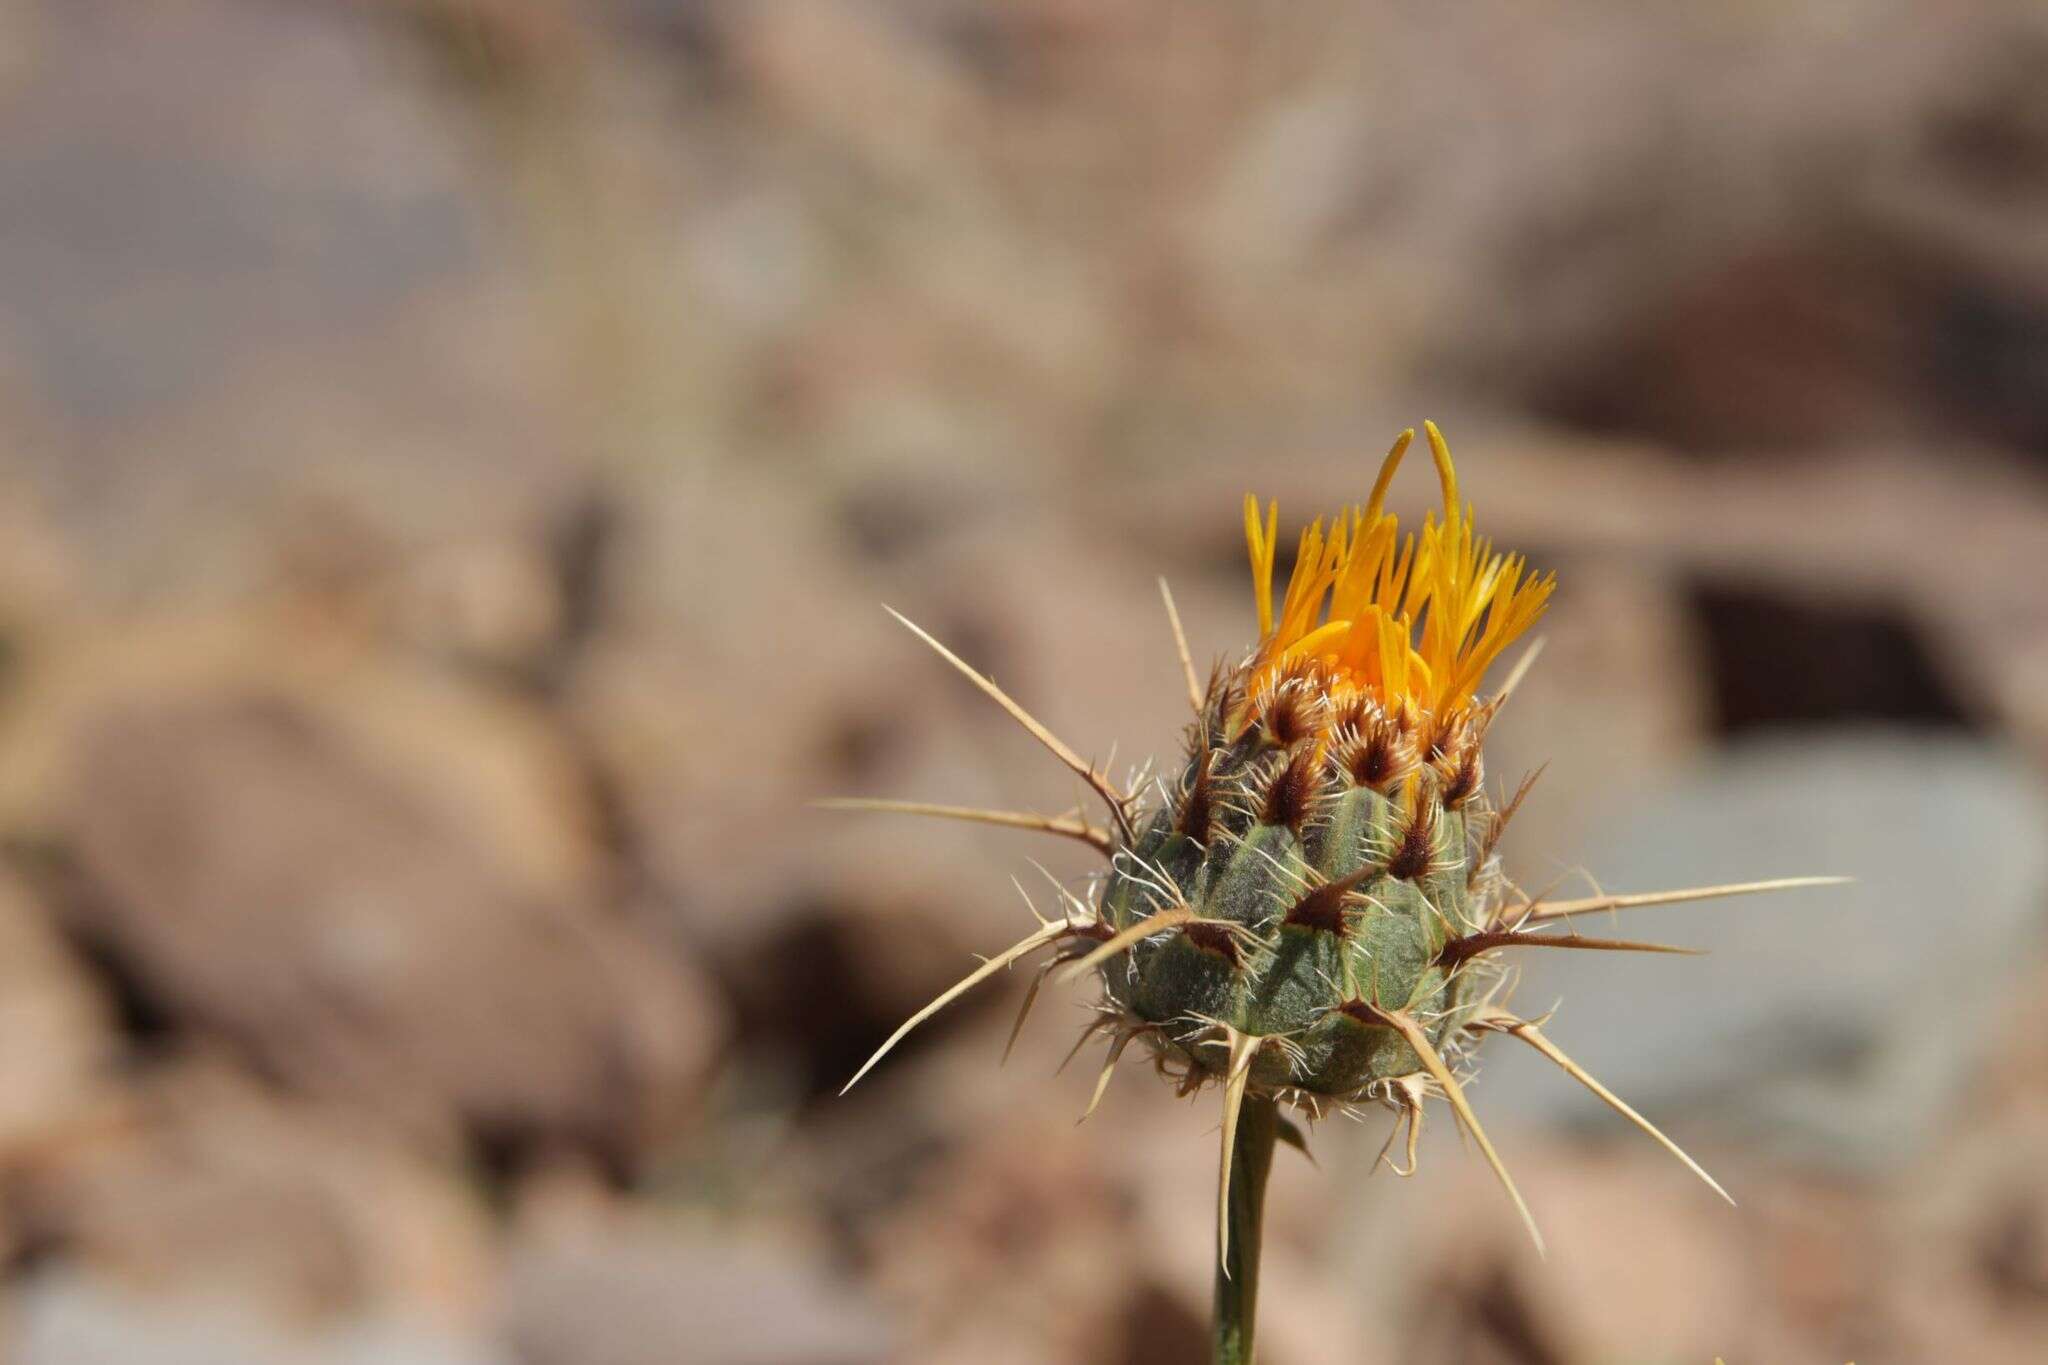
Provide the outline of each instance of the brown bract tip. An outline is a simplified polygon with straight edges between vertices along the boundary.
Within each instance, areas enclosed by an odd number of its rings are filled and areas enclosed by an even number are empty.
[[[1339,1012],[1361,1024],[1376,1026],[1390,1026],[1387,1016],[1369,1001],[1361,998],[1347,1001],[1338,1006]]]
[[[1290,750],[1318,734],[1320,702],[1312,690],[1298,680],[1284,680],[1267,693],[1260,706],[1259,723],[1268,742],[1282,749]]]
[[[1213,752],[1205,748],[1196,762],[1193,773],[1182,796],[1175,820],[1175,831],[1198,844],[1207,844],[1215,815],[1215,796],[1211,773]]]
[[[1217,954],[1225,958],[1235,967],[1241,963],[1241,951],[1236,938],[1228,925],[1210,921],[1200,921],[1184,925],[1181,931],[1188,941],[1201,950]]]
[[[1394,718],[1373,703],[1362,698],[1348,707],[1339,724],[1340,738],[1334,755],[1354,785],[1384,792],[1399,784],[1415,766],[1416,758],[1411,738]]]
[[[1299,833],[1308,819],[1317,794],[1320,764],[1320,756],[1315,746],[1297,751],[1272,779],[1267,789],[1261,813],[1262,823],[1285,826]]]
[[[1480,789],[1484,774],[1481,746],[1476,740],[1467,738],[1455,744],[1436,764],[1439,781],[1439,797],[1447,809],[1457,809],[1471,799]]]
[[[1387,864],[1389,874],[1401,880],[1417,880],[1431,871],[1435,854],[1436,806],[1432,803],[1423,806],[1407,820]]]
[[[1239,718],[1245,704],[1242,670],[1227,670],[1220,661],[1212,677],[1206,697],[1207,708],[1205,714],[1211,725],[1213,733],[1219,736],[1231,736],[1233,720]]]
[[[1292,905],[1285,916],[1283,923],[1341,935],[1346,932],[1345,912],[1347,899],[1358,884],[1376,873],[1377,869],[1368,865],[1341,879],[1325,883],[1311,890]]]

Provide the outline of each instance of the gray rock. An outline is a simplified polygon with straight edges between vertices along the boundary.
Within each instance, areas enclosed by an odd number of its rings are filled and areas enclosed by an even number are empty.
[[[5,1358],[20,1365],[372,1365],[504,1365],[505,1357],[432,1326],[375,1320],[295,1333],[245,1304],[140,1295],[109,1282],[66,1271],[52,1271],[29,1279],[20,1288],[6,1340]]]
[[[506,1336],[518,1359],[531,1365],[666,1365],[684,1359],[699,1365],[868,1365],[891,1358],[887,1332],[873,1309],[802,1261],[766,1247],[740,1244],[730,1237],[691,1239],[620,1230],[597,1241],[529,1247],[514,1257],[506,1280]]]
[[[2048,802],[2039,779],[2008,754],[1981,743],[1913,732],[1789,735],[1739,746],[1664,790],[1640,795],[1587,849],[1586,865],[1614,892],[1807,874],[1849,874],[1855,884],[1758,898],[1585,916],[1578,931],[1710,948],[1711,959],[1524,952],[1516,1005],[1525,1014],[1564,1004],[1549,1031],[1563,1048],[1654,1119],[1677,1130],[1762,1143],[1782,1156],[1870,1168],[1897,1163],[1949,1116],[1949,1106],[1991,1046],[2019,964],[2038,951],[2042,909],[2048,904]],[[1490,1044],[1482,1103],[1489,1113],[1591,1122],[1598,1102],[1529,1053],[1517,1056]]]
[[[45,50],[17,90],[21,114],[0,133],[0,274],[7,282],[1,330],[12,332],[63,418],[94,434],[146,417],[202,391],[259,354],[372,324],[413,292],[473,265],[478,214],[462,195],[455,143],[420,84],[376,77],[398,61],[365,16],[241,4],[204,3],[144,19],[101,3],[41,7],[37,32]]]

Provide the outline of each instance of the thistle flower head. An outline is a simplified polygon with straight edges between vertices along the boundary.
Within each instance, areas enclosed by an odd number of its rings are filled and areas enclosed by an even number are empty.
[[[1148,796],[1125,791],[944,646],[910,626],[1100,794],[1111,818],[1106,829],[1078,814],[1059,817],[882,802],[844,803],[1025,827],[1087,841],[1109,859],[1087,900],[1060,889],[1060,915],[978,969],[905,1024],[867,1064],[871,1067],[911,1028],[965,990],[1043,948],[1056,953],[1024,997],[1026,1013],[1051,967],[1099,975],[1103,1001],[1089,1032],[1110,1040],[1095,1101],[1130,1044],[1139,1043],[1185,1094],[1216,1082],[1225,1094],[1218,1247],[1227,1268],[1232,1149],[1247,1104],[1264,1116],[1267,1150],[1279,1105],[1313,1116],[1373,1102],[1407,1123],[1409,1171],[1425,1099],[1440,1095],[1457,1114],[1535,1235],[1535,1223],[1464,1096],[1472,1051],[1482,1038],[1504,1032],[1536,1049],[1713,1183],[1689,1158],[1558,1049],[1534,1022],[1509,1014],[1503,1000],[1510,956],[1527,948],[1652,952],[1680,950],[1568,932],[1571,913],[1703,898],[1833,880],[1812,878],[1550,904],[1520,894],[1499,867],[1500,837],[1531,783],[1497,808],[1485,790],[1482,741],[1521,671],[1490,697],[1480,695],[1490,666],[1544,614],[1556,581],[1479,534],[1442,434],[1425,423],[1443,506],[1405,535],[1384,501],[1415,433],[1403,432],[1383,461],[1365,504],[1303,529],[1285,593],[1274,603],[1279,509],[1248,495],[1243,509],[1259,635],[1250,651],[1199,686],[1169,593],[1165,597],[1195,714],[1177,770]]]

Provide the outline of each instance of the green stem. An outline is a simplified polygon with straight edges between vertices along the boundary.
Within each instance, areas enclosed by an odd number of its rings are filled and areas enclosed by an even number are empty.
[[[1228,1204],[1228,1254],[1220,1262],[1214,1285],[1213,1365],[1252,1365],[1265,1193],[1278,1131],[1280,1109],[1273,1099],[1248,1094],[1243,1102],[1233,1147]]]

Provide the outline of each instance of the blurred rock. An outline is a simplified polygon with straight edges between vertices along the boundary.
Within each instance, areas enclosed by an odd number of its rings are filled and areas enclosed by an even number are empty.
[[[223,1034],[270,1072],[312,1092],[349,1097],[433,1130],[456,1124],[509,1152],[556,1142],[585,1144],[624,1162],[675,1122],[708,1061],[715,1025],[701,986],[679,956],[658,951],[615,913],[507,875],[511,846],[485,841],[436,768],[392,769],[302,693],[251,684],[150,704],[110,705],[81,719],[61,843],[75,857],[83,885],[72,899],[77,931],[101,944],[176,1025]],[[470,781],[520,752],[499,742],[441,746],[435,763],[475,765]]]
[[[1573,587],[1539,626],[1544,650],[1489,735],[1486,780],[1502,801],[1529,775],[1541,772],[1505,837],[1503,860],[1510,877],[1535,891],[1566,873],[1566,855],[1585,846],[1589,821],[1600,817],[1620,773],[1633,782],[1656,783],[1684,770],[1709,740],[1706,680],[1693,662],[1689,624],[1674,580],[1635,558],[1579,552],[1559,566],[1559,575]]]
[[[625,517],[616,562],[620,591],[566,690],[562,704],[618,782],[650,869],[663,883],[685,891],[705,941],[745,938],[771,925],[778,888],[816,866],[816,850],[796,831],[810,822],[804,803],[887,772],[919,738],[903,715],[937,686],[888,662],[898,657],[901,631],[880,609],[881,587],[839,557],[830,509],[757,472],[730,468],[711,475],[692,472],[641,485]]]
[[[1464,244],[1474,268],[1457,307],[1446,308],[1438,365],[1512,390],[1530,411],[1566,427],[1648,438],[1679,449],[1791,455],[1870,440],[1953,441],[1958,435],[2041,450],[2042,324],[2048,300],[2048,260],[2037,227],[2048,165],[2040,76],[2048,66],[2048,28],[2031,5],[1972,4],[1969,22],[1930,27],[1911,6],[1870,6],[1847,23],[1826,22],[1822,6],[1789,6],[1770,15],[1702,11],[1683,22],[1569,26],[1543,35],[1533,81],[1480,82],[1497,118],[1525,100],[1517,157],[1493,160],[1479,144],[1465,149],[1466,169],[1494,200],[1495,225]],[[1611,117],[1619,100],[1655,115],[1625,125]],[[1463,38],[1508,19],[1474,10]],[[1523,176],[1549,192],[1515,193]]]
[[[1849,874],[1855,884],[1729,903],[1633,910],[1622,928],[1605,914],[1579,918],[1577,929],[1715,949],[1712,962],[1586,954],[1526,955],[1517,999],[1529,1011],[1564,1002],[1552,1034],[1567,1051],[1653,1117],[1683,1113],[1695,1131],[1709,1127],[1828,1165],[1892,1166],[1936,1132],[1972,1074],[1992,1054],[2022,966],[2038,952],[2048,892],[2048,852],[2039,840],[2048,812],[2040,780],[1995,749],[1961,738],[1878,730],[1796,733],[1748,742],[1665,788],[1637,794],[1589,844],[1586,861],[1609,890],[1630,891],[1805,874]],[[1506,1059],[1491,1049],[1486,1085],[1490,1109],[1593,1117],[1598,1105],[1532,1057]]]
[[[0,1166],[17,1160],[47,1140],[62,1137],[69,1126],[91,1109],[112,1077],[106,1072],[118,1049],[112,1013],[98,982],[59,936],[47,910],[11,872],[0,872]]]
[[[899,1306],[918,1334],[899,1359],[932,1364],[965,1359],[1012,1365],[1035,1361],[1113,1362],[1125,1335],[1124,1320],[1146,1268],[1136,1259],[1131,1191],[1092,1158],[1091,1146],[1068,1122],[1036,1118],[973,1134],[952,1159],[926,1168],[914,1192],[876,1234],[878,1291]]]
[[[222,1064],[195,1061],[157,1069],[93,1132],[43,1154],[17,1177],[14,1194],[28,1245],[136,1289],[196,1303],[236,1303],[277,1322],[342,1321],[364,1314],[396,1314],[451,1326],[475,1320],[489,1277],[488,1222],[454,1168],[433,1164],[393,1137],[377,1117],[269,1096]]]
[[[505,1356],[429,1324],[370,1319],[317,1330],[297,1329],[264,1317],[252,1304],[230,1300],[170,1298],[67,1272],[47,1272],[29,1276],[19,1292],[13,1320],[6,1331],[7,1359],[17,1365],[508,1365]]]
[[[85,607],[80,595],[84,577],[73,551],[32,482],[5,468],[4,454],[0,454],[0,689],[16,681],[12,674],[24,654],[30,652],[44,632],[60,627]],[[6,384],[4,354],[0,354],[0,420],[15,427],[17,420]]]
[[[610,873],[586,763],[557,720],[508,689],[493,687],[384,634],[391,606],[375,582],[329,564],[335,576],[308,569],[273,592],[230,608],[126,617],[95,609],[36,639],[17,662],[16,702],[0,716],[0,739],[8,758],[0,768],[0,819],[16,839],[55,840],[74,800],[80,745],[105,716],[136,705],[202,704],[226,697],[272,697],[310,714],[341,746],[437,808],[444,823],[493,853],[499,873],[519,889],[542,898],[581,900],[603,895]]]
[[[735,1230],[693,1233],[664,1230],[648,1220],[615,1219],[582,1235],[540,1235],[513,1251],[503,1289],[504,1335],[515,1358],[525,1365],[666,1365],[685,1358],[694,1365],[873,1365],[901,1359],[890,1347],[890,1334],[872,1309],[810,1259],[764,1242],[750,1242]]]
[[[515,544],[501,541],[444,547],[425,556],[392,591],[389,607],[395,631],[423,648],[492,673],[517,676],[533,669],[561,639],[568,608],[546,562]]]
[[[1605,1147],[1592,1155],[1521,1151],[1512,1159],[1518,1179],[1542,1209],[1541,1220],[1552,1254],[1538,1262],[1510,1243],[1496,1265],[1506,1266],[1508,1285],[1487,1285],[1484,1273],[1466,1280],[1467,1288],[1512,1298],[1533,1333],[1550,1345],[1556,1359],[1579,1361],[1622,1360],[1637,1357],[1653,1342],[1658,1356],[1676,1360],[1711,1357],[1716,1350],[1733,1355],[1729,1325],[1740,1318],[1746,1290],[1738,1224],[1713,1197],[1691,1198],[1675,1186],[1689,1177],[1652,1148],[1623,1157]],[[1458,1256],[1446,1245],[1440,1263],[1455,1277]],[[1446,1152],[1445,1160],[1465,1167],[1467,1153]],[[1480,1199],[1500,1199],[1477,1178]],[[1484,1322],[1488,1308],[1481,1302],[1472,1316]]]
[[[2048,967],[2038,959],[2028,966],[2014,1005],[2001,1022],[2000,1043],[1970,1090],[1947,1116],[1940,1141],[1889,1190],[1888,1242],[1881,1250],[1883,1263],[1912,1290],[1887,1297],[1897,1321],[1897,1340],[1930,1343],[1925,1353],[1939,1353],[1938,1343],[1968,1341],[1972,1360],[2019,1363],[2037,1357],[2048,1326],[2048,1175],[2037,1155],[2048,1146]]]
[[[506,359],[549,345],[532,291],[506,277],[507,237],[466,163],[467,113],[448,100],[395,14],[203,0],[155,15],[93,0],[56,4],[14,2],[0,25],[10,40],[0,80],[15,115],[0,132],[0,211],[9,223],[0,258],[0,406],[23,422],[0,461],[23,465],[92,553],[85,565],[95,582],[159,600],[251,573],[289,508],[313,494],[354,507],[395,529],[502,524],[507,504],[530,500],[532,484],[573,463],[576,441],[536,368]]]

